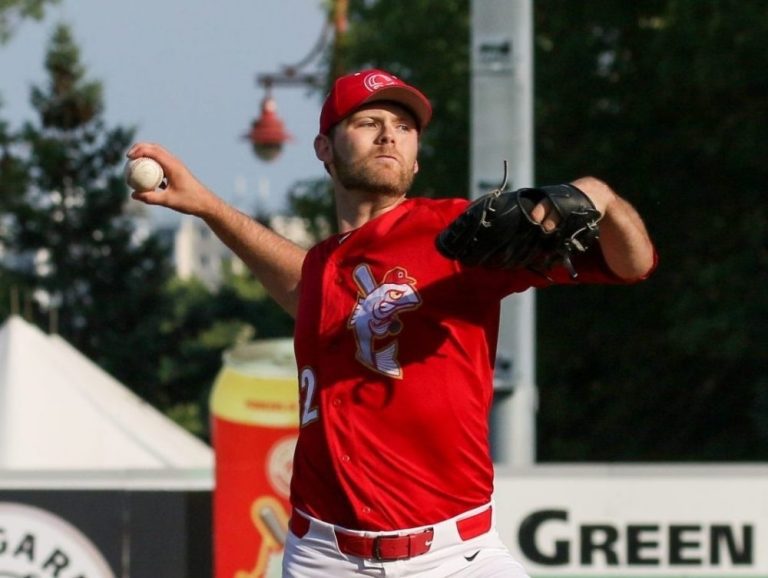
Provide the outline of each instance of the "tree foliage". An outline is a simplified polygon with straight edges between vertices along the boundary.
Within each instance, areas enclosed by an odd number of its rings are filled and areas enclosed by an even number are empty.
[[[305,220],[308,224],[308,230],[312,238],[318,241],[328,236],[329,232],[337,232],[338,227],[336,215],[335,199],[330,181],[326,179],[307,179],[294,184],[288,192],[288,200],[291,213]]]
[[[237,274],[229,270],[224,283],[218,290],[211,291],[195,280],[183,281],[175,278],[168,287],[168,296],[173,307],[158,330],[164,346],[158,357],[157,370],[157,394],[162,408],[190,408],[194,412],[184,423],[190,430],[204,438],[208,436],[208,400],[217,375],[222,366],[222,356],[225,350],[237,343],[249,340],[292,336],[293,320],[269,298],[264,288],[249,274]]]
[[[768,383],[764,347],[768,340],[768,216],[762,200],[768,169],[762,158],[767,124],[768,5],[727,0],[650,0],[630,4],[619,0],[537,0],[535,8],[536,174],[539,183],[553,183],[591,173],[608,181],[642,213],[660,252],[660,268],[649,281],[632,287],[554,287],[537,293],[539,413],[539,457],[543,460],[753,460],[768,458]],[[124,210],[126,192],[119,169],[133,131],[105,126],[100,84],[87,80],[69,30],[60,26],[54,36],[46,61],[49,83],[33,90],[32,101],[40,119],[16,130],[0,120],[0,241],[7,252],[0,275],[0,315],[5,315],[15,289],[20,308],[59,306],[61,333],[110,372],[161,407],[203,407],[225,348],[243,336],[268,337],[290,335],[292,322],[266,298],[261,287],[247,276],[232,275],[215,294],[194,283],[169,282],[168,251],[154,236],[140,237]],[[433,101],[436,119],[426,133],[415,192],[435,196],[466,195],[469,163],[469,1],[461,0],[351,0],[351,28],[342,53],[346,70],[378,65],[423,88]],[[302,216],[330,212],[323,183],[298,183],[291,201]],[[25,4],[18,0],[0,4],[0,16]]]
[[[58,3],[61,0],[0,0],[0,45],[6,43],[11,37],[22,20],[31,18],[39,21],[44,16],[44,11],[47,5]]]
[[[363,67],[381,67],[428,93],[434,112],[433,120],[422,141],[419,173],[414,184],[413,194],[434,197],[449,197],[466,196],[469,179],[468,145],[469,141],[469,0],[394,0],[380,1],[352,0],[350,4],[350,30],[345,49],[345,69],[354,70]]]
[[[467,154],[469,139],[469,120],[466,109],[469,98],[468,69],[469,39],[469,0],[394,0],[384,1],[350,0],[349,5],[349,31],[338,37],[327,59],[331,77],[363,68],[381,68],[428,92],[434,111],[433,119],[421,142],[420,169],[411,192],[412,196],[445,197],[465,196],[469,180],[469,162]],[[325,197],[330,191],[327,178],[298,182],[289,193],[290,209],[297,215],[309,220],[314,228],[324,229],[326,220],[334,232],[337,226],[334,206]]]
[[[0,270],[0,320],[14,311],[48,328],[47,319],[57,320],[58,332],[102,368],[196,434],[206,438],[208,397],[222,362],[222,352],[241,339],[281,337],[292,334],[292,319],[267,297],[264,288],[250,276],[227,270],[224,285],[213,292],[198,282],[172,278],[170,245],[136,225],[142,206],[130,200],[123,176],[124,154],[133,137],[133,129],[106,127],[101,83],[88,79],[69,27],[56,27],[46,57],[47,85],[33,87],[30,99],[39,118],[16,130],[0,120]]]
[[[768,129],[768,78],[764,73],[768,57],[768,5],[730,0],[648,0],[640,3],[615,0],[537,0],[535,4],[535,128],[537,181],[545,185],[590,174],[603,178],[640,209],[662,257],[659,269],[649,281],[632,287],[567,287],[544,289],[537,294],[539,413],[539,458],[545,460],[747,460],[768,458],[768,378],[764,350],[768,339],[768,218],[763,200],[767,168],[762,151]],[[346,52],[348,69],[377,64],[420,86],[434,99],[436,119],[428,134],[418,185],[422,192],[463,195],[468,178],[468,2],[435,0],[359,0],[351,4],[353,29]]]
[[[662,256],[659,269],[648,283],[632,288],[589,288],[574,294],[566,289],[542,292],[539,311],[542,396],[541,450],[554,459],[765,459],[768,455],[768,416],[765,412],[767,379],[764,345],[768,340],[768,299],[763,288],[768,280],[768,216],[763,202],[768,169],[759,151],[768,134],[768,80],[758,72],[768,64],[768,5],[724,0],[674,0],[636,3],[537,1],[537,173],[545,182],[590,172],[603,176],[642,211]],[[574,356],[571,336],[578,336],[584,327],[591,328]]]
[[[128,192],[122,178],[123,155],[134,134],[131,129],[106,127],[100,83],[87,79],[69,28],[62,25],[55,29],[46,56],[47,85],[34,87],[30,98],[39,118],[11,134],[6,126],[0,146],[0,194],[3,217],[0,241],[11,255],[6,261],[4,274],[24,295],[34,295],[38,315],[56,312],[59,333],[101,366],[145,396],[151,395],[154,372],[151,364],[137,363],[136,359],[152,359],[158,353],[155,332],[164,309],[163,287],[170,275],[168,250],[153,235],[141,236],[125,209]]]

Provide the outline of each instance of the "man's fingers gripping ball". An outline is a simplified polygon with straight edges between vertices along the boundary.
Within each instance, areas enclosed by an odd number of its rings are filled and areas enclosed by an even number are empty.
[[[154,191],[162,185],[164,178],[164,173],[163,169],[159,163],[153,159],[148,157],[140,157],[127,161],[125,168],[125,180],[129,187],[135,191],[139,192]]]

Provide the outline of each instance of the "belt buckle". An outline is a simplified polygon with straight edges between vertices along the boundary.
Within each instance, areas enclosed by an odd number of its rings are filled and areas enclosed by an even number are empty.
[[[381,535],[373,538],[372,551],[373,560],[384,562],[402,560],[410,558],[410,542],[407,554],[398,556],[383,556],[381,552],[381,544],[382,540],[397,538],[402,537],[395,535]]]

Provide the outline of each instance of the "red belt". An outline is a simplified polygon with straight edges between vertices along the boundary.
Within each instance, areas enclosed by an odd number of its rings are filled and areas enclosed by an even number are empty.
[[[342,530],[336,529],[335,534],[339,550],[346,554],[362,558],[380,561],[390,561],[407,559],[424,554],[430,550],[434,535],[434,528],[429,528],[406,534],[385,534],[369,537],[347,533]],[[492,511],[490,507],[481,512],[457,521],[456,525],[461,539],[465,541],[488,532],[491,526]],[[307,518],[294,512],[289,523],[290,530],[299,538],[303,537],[309,530],[310,522]]]

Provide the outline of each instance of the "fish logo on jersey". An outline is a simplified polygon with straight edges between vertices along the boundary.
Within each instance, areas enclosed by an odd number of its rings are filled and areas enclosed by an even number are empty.
[[[375,342],[388,336],[399,334],[403,326],[398,316],[401,312],[417,308],[421,303],[421,299],[415,287],[416,280],[409,277],[406,270],[401,267],[396,267],[385,274],[380,284],[376,282],[367,264],[360,264],[352,272],[359,291],[359,296],[348,322],[347,326],[354,330],[357,343],[357,359],[364,365],[375,371],[391,377],[402,378],[402,369],[397,360],[397,341],[393,341],[379,350],[375,349]]]

